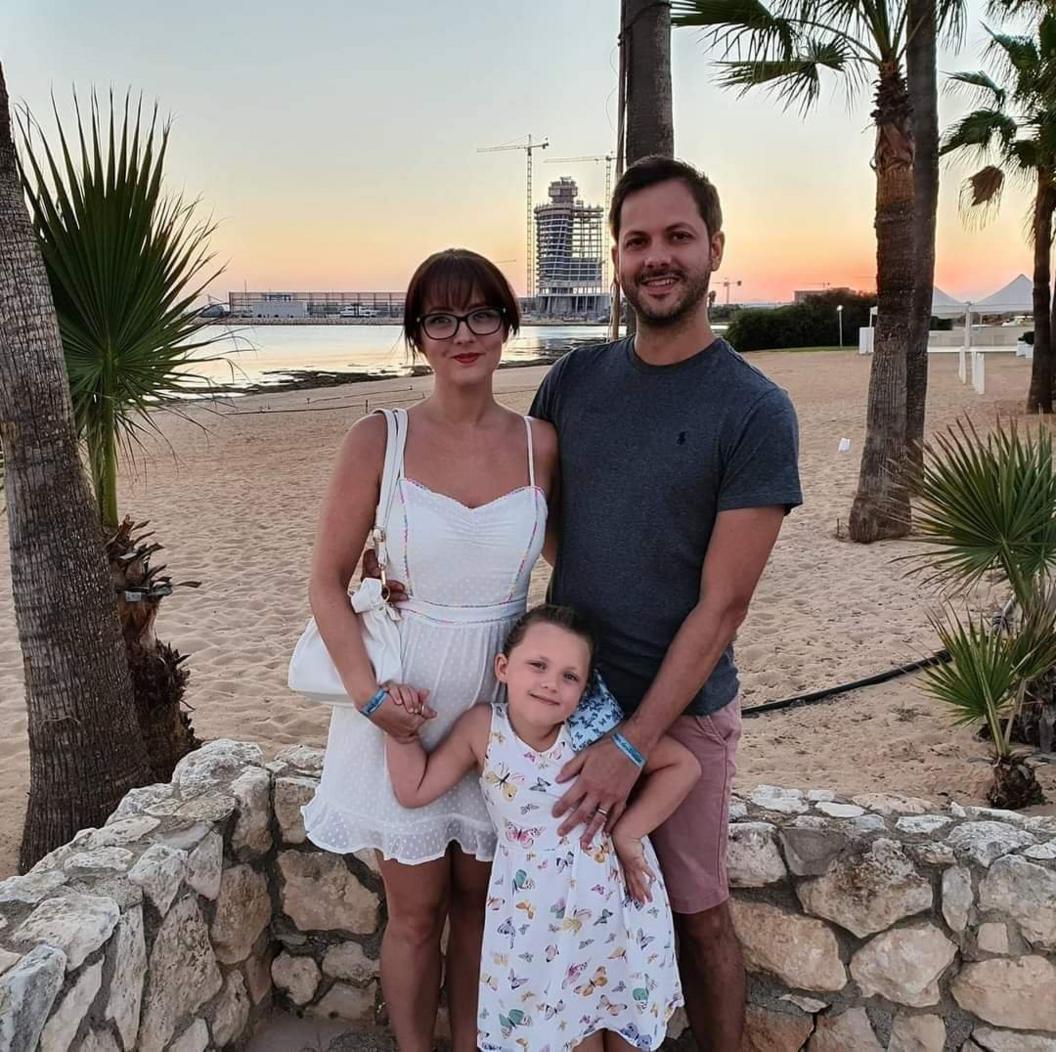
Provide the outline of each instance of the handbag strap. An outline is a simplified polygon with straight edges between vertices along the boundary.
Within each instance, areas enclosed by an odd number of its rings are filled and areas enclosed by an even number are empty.
[[[371,535],[382,577],[383,585],[385,584],[384,572],[387,565],[386,529],[391,507],[401,470],[407,429],[405,412],[401,410],[378,409],[385,418],[387,429],[386,449],[373,530]]]

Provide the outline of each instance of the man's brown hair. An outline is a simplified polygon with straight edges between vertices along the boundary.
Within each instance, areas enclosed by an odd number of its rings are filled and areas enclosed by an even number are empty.
[[[621,225],[621,212],[624,201],[630,194],[667,181],[678,180],[684,183],[693,195],[710,237],[722,230],[722,212],[717,190],[706,176],[688,163],[661,155],[651,155],[637,161],[627,168],[617,182],[612,195],[609,216],[609,226],[614,239],[618,241]]]

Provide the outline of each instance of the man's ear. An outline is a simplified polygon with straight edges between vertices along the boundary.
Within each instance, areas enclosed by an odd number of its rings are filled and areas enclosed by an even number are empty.
[[[712,272],[717,271],[721,265],[723,257],[725,244],[725,236],[724,232],[720,231],[710,237],[711,269]]]
[[[505,654],[500,653],[496,656],[494,666],[495,676],[498,681],[505,684],[507,680],[507,673],[509,661]]]

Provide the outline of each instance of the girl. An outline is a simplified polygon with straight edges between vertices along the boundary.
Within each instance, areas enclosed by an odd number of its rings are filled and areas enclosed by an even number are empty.
[[[320,519],[310,584],[311,609],[349,695],[358,707],[334,708],[319,790],[304,810],[307,835],[317,846],[340,854],[375,849],[385,887],[388,919],[381,947],[381,981],[390,1019],[401,1052],[431,1052],[440,985],[440,946],[445,920],[451,921],[446,973],[454,1052],[476,1050],[478,972],[486,893],[496,837],[475,778],[454,779],[421,810],[408,811],[397,802],[385,772],[385,737],[421,735],[428,746],[436,745],[470,704],[498,696],[491,661],[511,626],[526,609],[529,577],[542,547],[558,449],[551,426],[522,417],[496,402],[492,385],[505,340],[519,328],[518,300],[496,265],[468,250],[452,249],[434,254],[419,266],[406,293],[404,332],[410,347],[425,357],[435,377],[429,397],[397,415],[398,480],[386,530],[389,565],[407,589],[398,624],[404,684],[378,684],[347,594],[375,514],[387,442],[385,421],[377,414],[358,420],[342,444]]]
[[[498,845],[490,883],[481,966],[477,1042],[487,1052],[612,1052],[628,1048],[657,1049],[663,1041],[671,1012],[682,1003],[669,905],[646,834],[669,817],[701,774],[693,754],[670,738],[663,739],[647,760],[639,790],[611,833],[595,844],[561,837],[551,808],[564,789],[553,780],[573,754],[565,722],[579,703],[591,671],[595,643],[581,616],[566,608],[541,605],[518,620],[495,662],[495,678],[506,686],[507,702],[472,706],[431,755],[415,740],[386,740],[388,770],[397,799],[406,807],[424,806],[478,768],[487,809],[498,832]]]

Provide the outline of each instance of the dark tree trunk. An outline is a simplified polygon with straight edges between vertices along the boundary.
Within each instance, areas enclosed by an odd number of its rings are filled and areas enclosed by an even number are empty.
[[[14,606],[24,668],[30,754],[28,807],[19,863],[22,872],[85,826],[100,826],[128,790],[149,780],[132,700],[132,690],[97,513],[77,448],[60,337],[48,282],[17,174],[6,88],[0,68],[0,437],[4,450]]]
[[[907,350],[909,342],[914,280],[913,145],[906,84],[897,65],[881,66],[874,118],[877,128],[874,162],[877,184],[876,211],[878,309],[868,396],[866,430],[858,488],[850,514],[849,535],[853,541],[865,543],[907,535],[910,525],[908,493],[902,477],[907,431]]]
[[[626,164],[630,165],[640,158],[655,154],[673,156],[674,150],[670,53],[671,35],[670,9],[668,5],[650,0],[623,0],[622,40],[626,51]]]
[[[1050,178],[1043,170],[1039,170],[1037,191],[1033,210],[1032,231],[1034,246],[1033,289],[1034,338],[1032,369],[1027,408],[1030,413],[1051,413],[1053,405],[1053,357],[1051,303],[1051,279],[1052,223],[1054,206],[1056,202],[1056,190]]]
[[[923,448],[928,376],[928,341],[934,284],[936,221],[939,181],[936,45],[936,0],[908,0],[907,82],[912,110],[912,127],[914,140],[914,226],[916,234],[914,288],[907,360],[906,461],[909,478],[918,478],[923,466]]]
[[[627,166],[644,157],[656,154],[673,157],[674,149],[670,55],[671,25],[669,5],[651,0],[622,0],[621,46],[626,76],[625,93],[625,134],[624,157]],[[636,330],[636,316],[633,309],[628,309],[627,332],[632,335]]]

